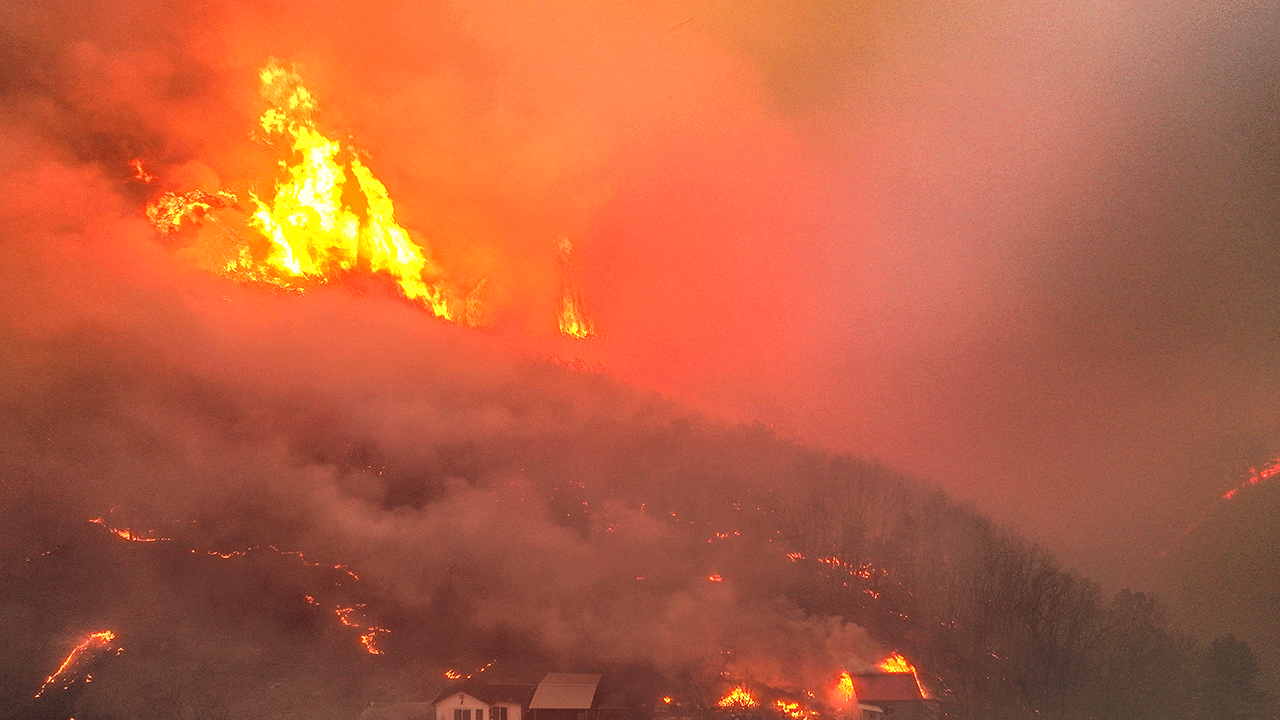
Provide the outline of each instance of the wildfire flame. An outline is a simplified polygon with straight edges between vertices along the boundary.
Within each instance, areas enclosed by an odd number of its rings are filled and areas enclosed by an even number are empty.
[[[184,224],[200,224],[211,210],[238,206],[238,200],[234,194],[224,191],[218,191],[211,193],[200,190],[193,190],[181,195],[171,192],[166,192],[147,206],[147,215],[157,230],[165,234],[173,234],[180,230]]]
[[[903,656],[899,653],[895,652],[888,657],[881,661],[877,666],[882,672],[889,673],[910,673],[915,681],[922,697],[928,697],[928,695],[919,681],[918,674],[915,667]]]
[[[595,336],[594,324],[586,317],[580,291],[572,284],[570,276],[570,261],[573,248],[568,235],[560,235],[557,239],[557,249],[560,261],[561,275],[561,296],[558,314],[559,329],[562,334],[576,338],[583,339]]]
[[[334,608],[335,615],[343,625],[361,630],[360,641],[369,654],[380,655],[385,653],[377,646],[378,639],[391,633],[389,629],[360,622],[357,618],[363,619],[365,604],[346,607],[338,606]],[[323,563],[310,560],[300,551],[282,550],[272,545],[250,547],[245,550],[234,550],[228,551],[191,549],[190,553],[198,555],[203,554],[227,560],[236,557],[247,557],[251,552],[267,550],[278,555],[285,555],[294,557],[305,566],[330,568],[341,572],[356,582],[361,579],[345,565]],[[171,537],[157,537],[154,533],[142,533],[133,529],[116,527],[108,522],[104,517],[92,518],[89,522],[99,525],[122,539],[134,542],[172,541]],[[313,596],[308,595],[303,597],[309,605],[322,606]]]
[[[880,662],[877,666],[880,670],[886,673],[905,673],[909,672],[914,673],[916,669],[900,654],[895,652]]]
[[[812,710],[804,708],[800,703],[779,699],[774,702],[775,706],[782,714],[795,720],[804,720],[807,718],[817,718],[819,714]]]
[[[1280,474],[1280,455],[1272,458],[1260,469],[1256,467],[1250,467],[1246,478],[1235,487],[1228,490],[1222,494],[1220,498],[1202,507],[1199,513],[1174,539],[1171,543],[1146,563],[1146,567],[1150,567],[1153,562],[1161,560],[1165,557],[1178,545],[1198,529],[1200,525],[1208,519],[1212,511],[1221,503],[1233,500],[1241,491],[1269,480]]]
[[[109,525],[106,519],[100,517],[91,519],[89,522],[100,525],[120,538],[133,542],[153,542],[170,540],[170,538],[160,537],[155,536],[154,533],[143,533],[127,528],[120,528]]]
[[[94,660],[114,645],[115,634],[110,630],[92,633],[73,649],[57,670],[48,677],[34,697],[39,698],[51,687],[62,689],[69,688]]]
[[[836,691],[837,696],[841,703],[845,705],[853,704],[856,700],[856,694],[852,678],[847,671],[841,673],[837,680]]]
[[[726,695],[718,701],[717,705],[722,708],[737,708],[744,709],[757,707],[758,703],[748,690],[741,686],[737,686]]]
[[[324,278],[335,272],[349,271],[364,263],[370,272],[390,274],[408,299],[424,302],[436,316],[457,321],[463,314],[451,307],[449,293],[443,284],[424,282],[424,273],[436,277],[441,274],[424,249],[412,241],[407,230],[396,222],[394,205],[384,184],[348,149],[346,164],[337,161],[343,147],[320,132],[313,117],[318,105],[295,72],[272,61],[259,72],[263,95],[270,105],[258,120],[265,133],[284,137],[301,161],[287,168],[289,177],[277,184],[274,198],[268,202],[250,194],[256,209],[250,221],[272,242],[272,254],[264,261],[273,271],[297,277]],[[366,206],[362,217],[350,208],[342,196],[349,176],[353,177]]]
[[[147,172],[144,168],[141,158],[136,158],[128,162],[129,167],[134,170],[134,174],[133,178],[140,181],[145,184],[151,184],[156,180],[155,176]]]
[[[396,220],[394,204],[385,185],[366,166],[355,150],[325,136],[315,122],[318,103],[296,72],[272,61],[259,72],[262,94],[269,104],[258,120],[265,137],[284,139],[296,162],[280,162],[284,173],[268,200],[249,192],[253,208],[248,223],[265,238],[266,251],[233,232],[233,257],[214,270],[241,281],[296,288],[301,280],[328,282],[355,270],[391,276],[405,297],[431,310],[435,316],[458,322],[474,322],[479,315],[479,295],[485,284],[481,281],[461,300],[455,299],[426,248],[416,242]],[[172,234],[187,224],[200,225],[213,209],[239,208],[237,197],[229,192],[194,190],[181,195],[169,191],[148,205],[147,214],[160,233]],[[357,212],[346,200],[356,196]],[[141,162],[132,165],[142,178]]]

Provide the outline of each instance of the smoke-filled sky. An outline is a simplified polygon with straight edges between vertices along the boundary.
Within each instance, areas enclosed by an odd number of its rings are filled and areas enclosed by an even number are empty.
[[[160,364],[241,387],[310,388],[355,414],[380,382],[396,385],[426,357],[477,386],[519,383],[504,366],[455,368],[438,343],[486,344],[508,353],[574,358],[719,418],[762,422],[783,436],[872,458],[932,483],[1022,531],[1107,587],[1159,588],[1204,621],[1206,598],[1227,587],[1244,609],[1209,630],[1238,632],[1276,614],[1274,535],[1203,537],[1218,523],[1241,527],[1220,507],[1164,561],[1151,562],[1215,499],[1280,450],[1280,293],[1280,81],[1280,11],[1274,2],[835,2],[736,3],[725,0],[638,2],[127,2],[8,3],[0,12],[0,175],[3,330],[13,364],[54,353],[68,375],[129,343]],[[197,269],[199,248],[156,236],[140,212],[147,193],[124,163],[138,156],[172,189],[264,188],[276,159],[249,136],[262,105],[256,72],[271,57],[296,66],[320,101],[320,125],[360,146],[396,201],[400,220],[429,242],[436,262],[467,283],[485,277],[487,332],[422,340],[391,300],[323,293],[296,299],[314,308],[288,318]],[[555,237],[565,232],[575,241],[574,274],[602,337],[576,345],[554,337]],[[1278,500],[1262,486],[1233,499],[1269,530]],[[360,344],[325,352],[325,312],[338,327],[366,328]],[[1263,554],[1216,574],[1236,543]],[[383,434],[409,447],[393,417],[380,418]],[[449,419],[411,417],[414,429],[448,427]],[[91,348],[69,343],[80,328],[95,328]],[[501,418],[467,417],[469,429]],[[351,387],[322,389],[347,374]],[[1218,578],[1207,590],[1186,578]]]

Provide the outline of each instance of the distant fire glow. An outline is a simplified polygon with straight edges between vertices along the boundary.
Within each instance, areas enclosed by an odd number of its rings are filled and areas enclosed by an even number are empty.
[[[34,697],[39,698],[50,689],[67,689],[84,675],[90,665],[99,657],[114,646],[115,634],[110,630],[92,633],[73,649],[58,669],[48,677]],[[87,675],[84,679],[88,681]]]
[[[1177,536],[1168,547],[1164,548],[1147,563],[1148,568],[1155,561],[1159,561],[1168,555],[1171,551],[1192,534],[1208,519],[1215,508],[1222,503],[1233,501],[1242,491],[1270,480],[1280,474],[1280,456],[1274,456],[1260,467],[1250,467],[1244,480],[1239,482],[1236,486],[1226,491],[1216,500],[1202,507],[1199,513]]]
[[[115,527],[109,524],[105,518],[100,517],[89,520],[92,523],[100,525],[119,537],[132,542],[154,542],[168,540],[170,538],[157,537],[154,532],[140,532],[132,529]]]

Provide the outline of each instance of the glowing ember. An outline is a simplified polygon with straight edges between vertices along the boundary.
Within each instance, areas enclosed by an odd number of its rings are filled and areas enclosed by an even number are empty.
[[[379,627],[372,627],[365,633],[361,635],[360,639],[369,654],[382,655],[383,651],[376,646],[376,641],[379,636],[389,634],[389,630]]]
[[[723,582],[723,578],[718,574],[713,574],[708,576],[708,581],[718,583]]]
[[[743,686],[737,686],[717,702],[718,706],[722,708],[733,708],[744,709],[757,707],[758,703],[750,693]]]
[[[594,325],[585,315],[580,291],[573,286],[570,279],[570,259],[573,245],[567,235],[562,235],[557,238],[557,250],[559,255],[562,281],[560,306],[558,312],[559,332],[574,338],[589,338],[595,335]]]
[[[66,689],[76,682],[80,675],[85,672],[92,663],[106,651],[113,647],[115,636],[112,631],[99,631],[91,634],[73,649],[55,673],[49,676],[34,697],[39,698],[50,688]]]
[[[664,704],[670,704],[673,702],[673,698],[669,696],[663,696],[662,700]]]
[[[456,680],[461,679],[462,675],[455,670],[449,668],[444,674],[444,678],[451,680]]]
[[[1269,463],[1260,470],[1256,468],[1250,468],[1248,478],[1237,487],[1225,493],[1222,497],[1223,500],[1230,500],[1241,490],[1251,485],[1256,485],[1266,480],[1268,480],[1280,474],[1280,457],[1270,459]]]

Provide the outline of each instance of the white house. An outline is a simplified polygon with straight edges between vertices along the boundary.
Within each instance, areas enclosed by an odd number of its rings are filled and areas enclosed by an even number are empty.
[[[492,684],[476,679],[465,681],[444,690],[433,702],[435,709],[435,720],[525,720],[524,715],[537,687],[533,685],[502,685]]]

